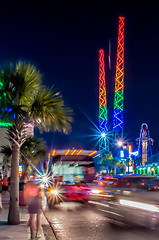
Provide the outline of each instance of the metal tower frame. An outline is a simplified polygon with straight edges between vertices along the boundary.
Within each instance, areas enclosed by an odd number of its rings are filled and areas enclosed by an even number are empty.
[[[123,117],[124,97],[124,21],[125,17],[119,17],[118,39],[117,52],[116,70],[115,85],[114,105],[113,127],[114,135],[114,140],[117,141],[117,139],[122,139],[123,137]]]
[[[99,150],[100,152],[103,150],[109,151],[109,141],[107,137],[108,129],[108,125],[107,127],[108,122],[107,113],[107,108],[106,91],[105,73],[104,50],[102,49],[101,49],[99,51],[99,126],[101,137],[100,135],[99,144]]]

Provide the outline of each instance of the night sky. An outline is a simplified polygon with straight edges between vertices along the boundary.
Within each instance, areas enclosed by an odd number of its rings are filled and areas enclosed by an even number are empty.
[[[57,90],[61,92],[65,101],[74,111],[74,121],[72,125],[72,132],[68,135],[64,135],[60,133],[46,133],[42,135],[36,130],[36,136],[43,136],[45,139],[49,148],[65,148],[70,147],[89,149],[98,149],[97,142],[95,138],[87,136],[95,134],[95,128],[89,118],[98,126],[98,50],[102,47],[105,51],[107,95],[108,99],[109,125],[112,122],[113,98],[118,26],[118,16],[125,16],[125,73],[124,114],[124,133],[125,139],[132,143],[135,151],[137,147],[135,139],[139,137],[140,129],[142,123],[147,123],[150,131],[150,135],[154,140],[153,153],[159,152],[159,132],[158,128],[159,114],[158,100],[159,78],[159,27],[158,6],[149,1],[114,1],[81,1],[60,1],[46,0],[44,1],[6,1],[0,5],[0,65],[2,66],[9,61],[25,60],[35,64],[40,70],[43,75],[44,83],[51,87],[53,84]],[[112,67],[111,72],[108,68],[108,44],[110,38],[112,49]]]

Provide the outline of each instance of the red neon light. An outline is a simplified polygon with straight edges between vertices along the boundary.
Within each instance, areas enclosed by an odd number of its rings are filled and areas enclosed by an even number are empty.
[[[70,151],[70,149],[68,149],[65,154],[66,155],[68,155]]]
[[[53,150],[52,152],[52,156],[55,156],[56,154],[56,150]]]
[[[105,70],[104,55],[104,51],[105,50],[101,49],[99,51],[99,107],[105,106],[107,105],[106,96],[106,89],[105,74]]]
[[[75,150],[70,154],[72,155],[77,151]]]
[[[97,154],[97,151],[94,151],[88,155],[91,156],[95,154],[96,152]]]
[[[81,150],[75,155],[79,155],[83,150]]]
[[[128,148],[129,153],[132,152],[132,145],[129,145]]]

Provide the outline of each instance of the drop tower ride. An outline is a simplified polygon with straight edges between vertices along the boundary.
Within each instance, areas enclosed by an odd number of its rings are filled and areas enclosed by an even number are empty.
[[[116,70],[115,83],[115,88],[114,103],[114,107],[113,124],[114,142],[116,142],[120,139],[123,139],[123,119],[124,99],[124,23],[125,17],[119,17],[118,37],[117,50]]]
[[[100,132],[99,147],[99,152],[102,152],[102,150],[109,151],[109,143],[107,135],[108,131],[108,125],[107,108],[106,90],[105,72],[105,66],[104,55],[104,51],[105,50],[101,49],[99,51],[99,128]]]

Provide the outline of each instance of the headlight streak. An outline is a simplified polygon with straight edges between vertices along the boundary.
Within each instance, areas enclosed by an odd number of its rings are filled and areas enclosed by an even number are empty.
[[[120,198],[119,202],[121,205],[135,208],[148,211],[155,212],[159,212],[159,208],[157,206],[150,204],[143,203],[134,201],[127,200],[121,199]]]
[[[64,202],[64,199],[68,199],[63,195],[63,191],[60,184],[54,184],[53,186],[51,185],[47,192],[48,200],[49,205],[53,205],[60,202]]]
[[[91,192],[97,194],[102,193],[102,190],[98,189],[92,189]]]

